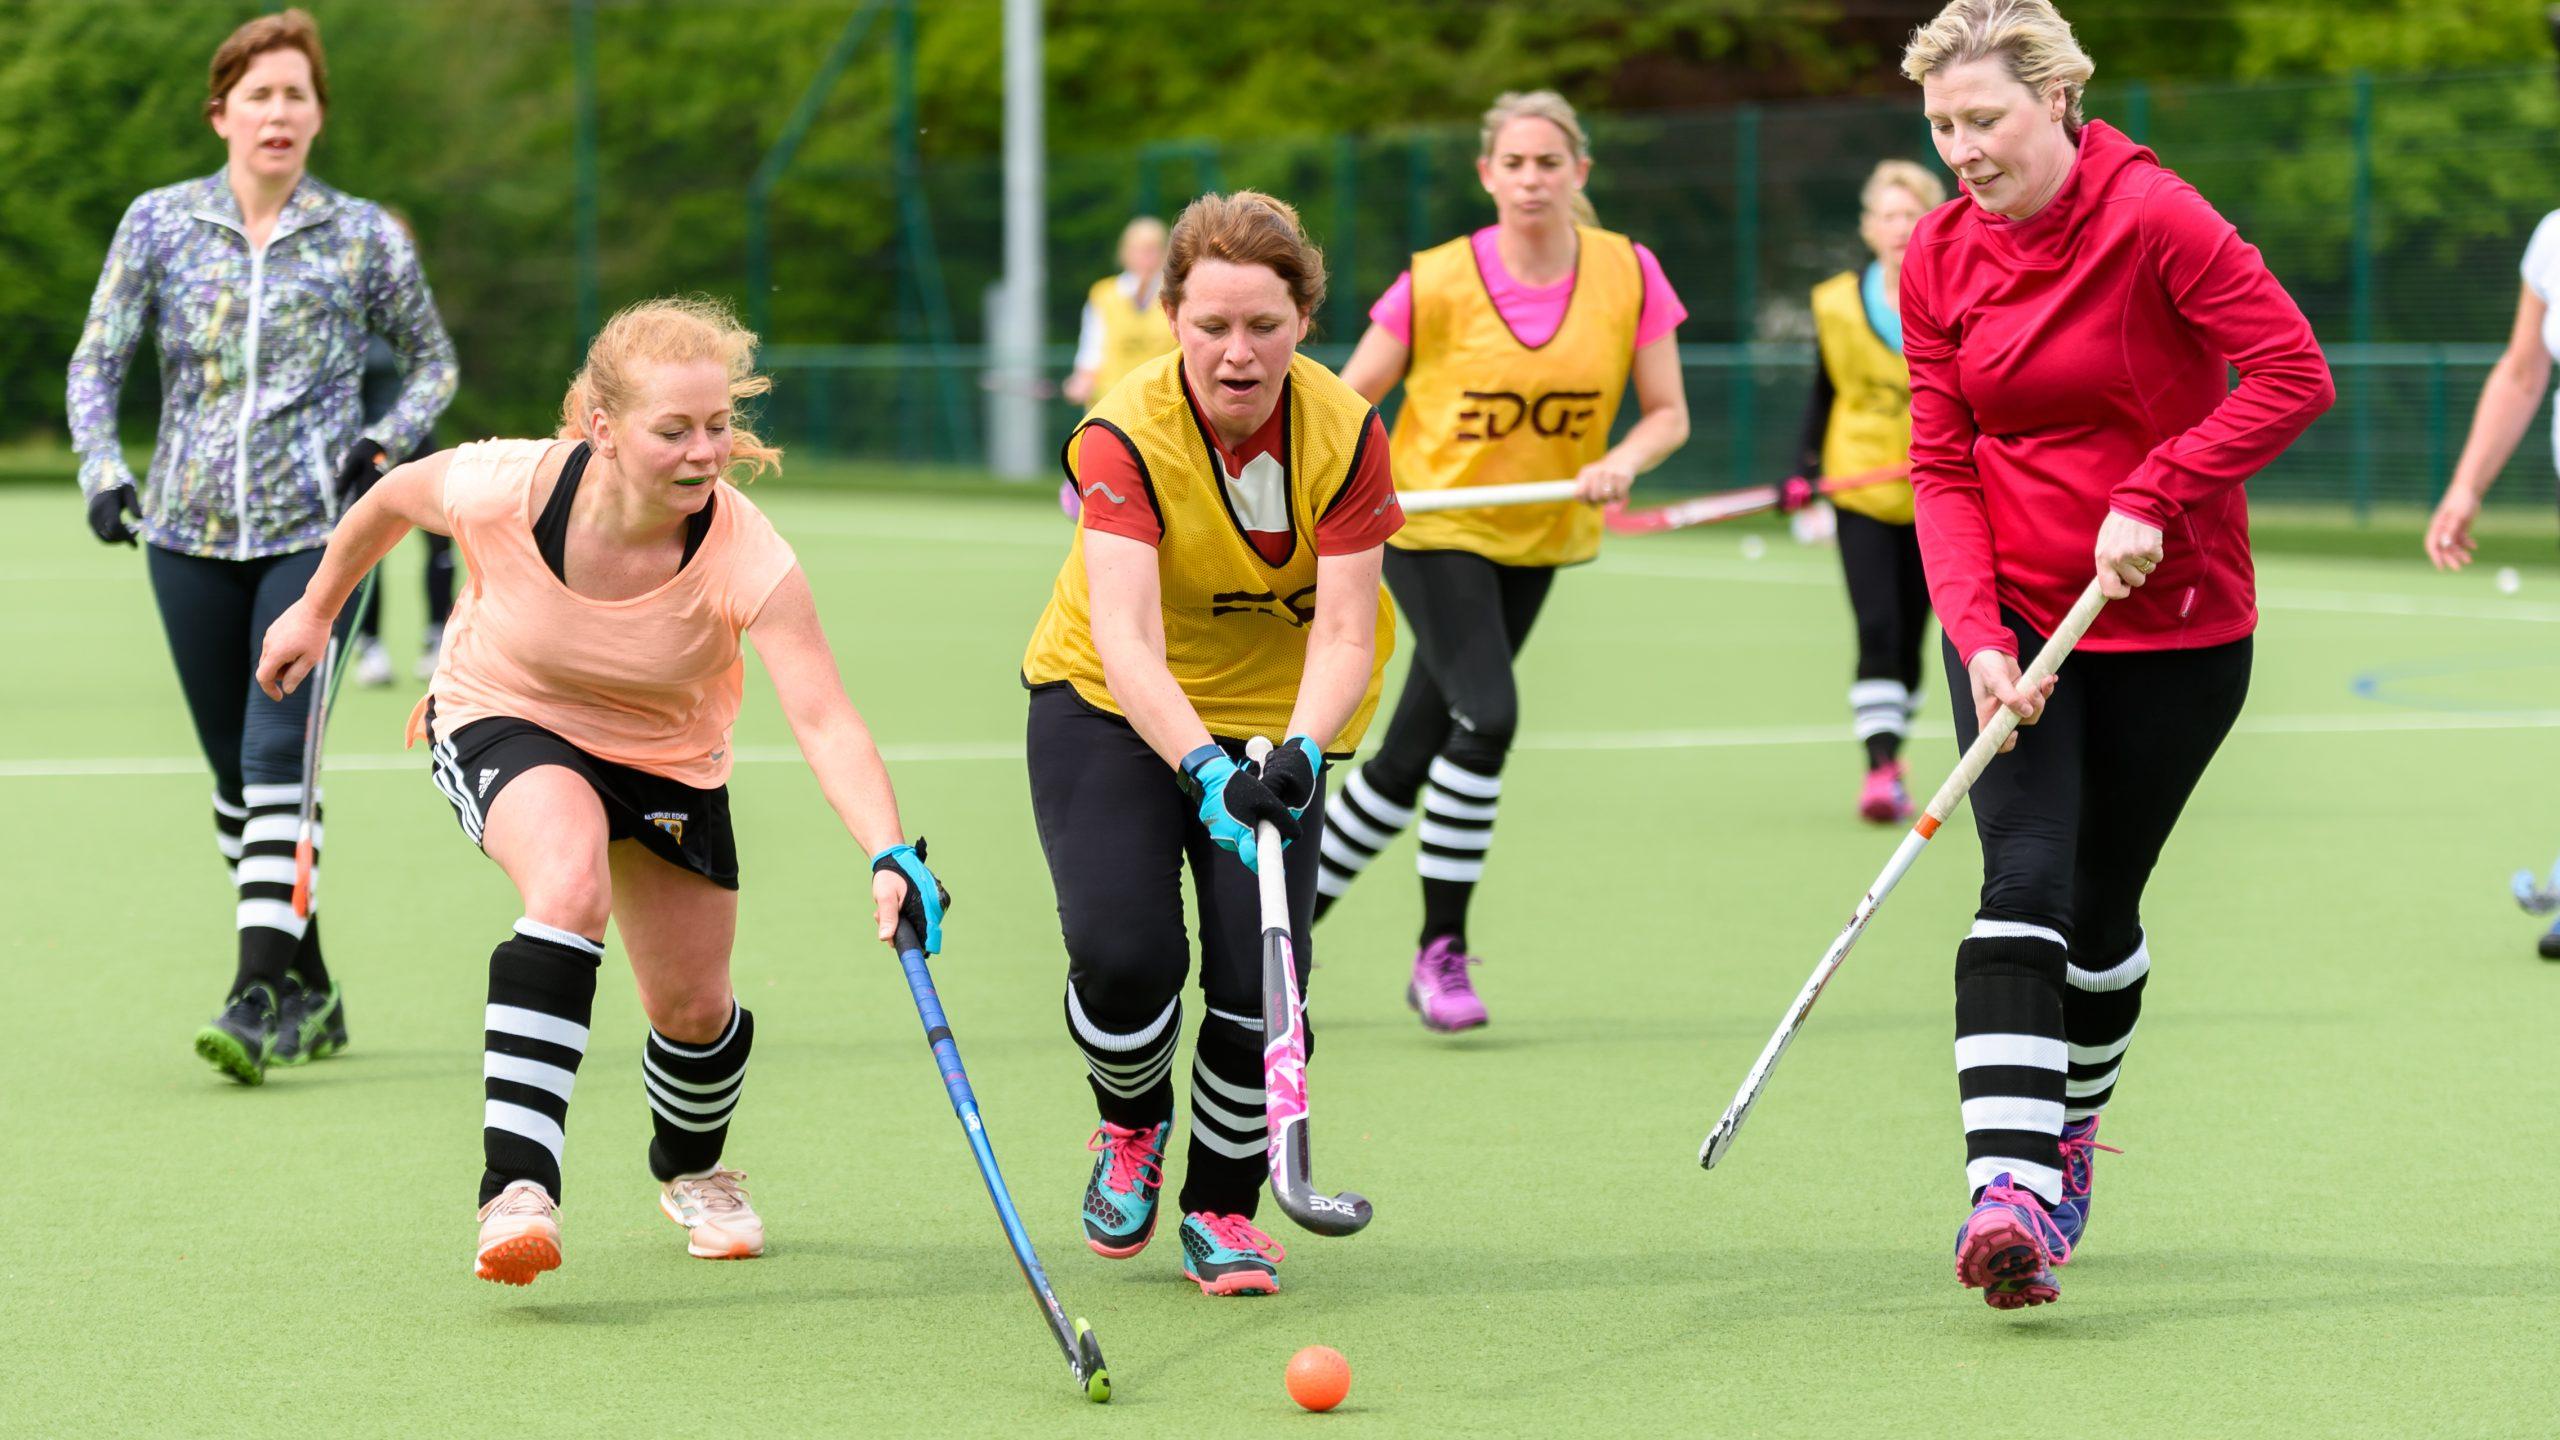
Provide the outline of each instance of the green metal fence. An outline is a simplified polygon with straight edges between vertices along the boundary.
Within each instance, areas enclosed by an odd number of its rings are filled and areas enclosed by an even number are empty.
[[[2258,494],[2357,505],[2426,501],[2439,491],[2517,300],[2517,262],[2531,227],[2560,201],[2560,89],[2545,66],[2492,73],[2249,85],[2131,84],[2093,89],[2088,109],[2154,147],[2259,246],[2331,350],[2342,400],[2258,486]],[[1596,160],[1591,192],[1604,221],[1652,247],[1692,313],[1681,333],[1694,422],[1692,442],[1662,477],[1669,486],[1723,486],[1785,472],[1810,371],[1809,288],[1865,257],[1855,234],[1858,188],[1875,161],[1893,155],[1935,164],[1913,96],[1589,118]],[[983,336],[985,290],[999,277],[1001,188],[995,160],[931,160],[902,179],[888,167],[795,172],[775,188],[776,280],[785,295],[833,294],[856,305],[782,307],[773,331],[779,387],[770,422],[784,439],[823,453],[978,463],[989,391],[977,346],[862,348],[858,342],[916,333],[865,320],[889,292],[888,255],[831,253],[821,232],[794,228],[795,196],[840,198],[850,186],[899,191],[930,213],[949,335]],[[1320,321],[1318,354],[1338,357],[1364,326],[1364,310],[1418,249],[1490,221],[1490,208],[1475,180],[1473,129],[1454,125],[1399,133],[1231,143],[1172,141],[1090,152],[1054,136],[1049,188],[1052,337],[1071,336],[1084,284],[1104,271],[1119,226],[1133,213],[1167,214],[1204,189],[1256,186],[1296,202],[1329,255],[1333,290]],[[2551,491],[2541,428],[2522,447],[2501,500],[2540,503]]]

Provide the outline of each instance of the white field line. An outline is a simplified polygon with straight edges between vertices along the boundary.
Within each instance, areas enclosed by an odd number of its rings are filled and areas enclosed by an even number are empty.
[[[2560,729],[2560,710],[2469,713],[2377,709],[2363,712],[2242,718],[2234,733],[2244,736],[2274,736]],[[1515,749],[1540,752],[1617,752],[1751,748],[1846,744],[1842,725],[1817,726],[1535,733],[1521,737]],[[194,756],[0,760],[0,780],[84,777],[202,776],[205,762]],[[883,746],[883,757],[893,765],[956,762],[1021,762],[1022,748],[1016,741]],[[343,772],[425,769],[424,750],[411,753],[331,755],[327,769]],[[801,762],[793,747],[738,747],[733,760],[742,766]],[[1934,740],[1949,736],[1946,725],[1924,722],[1915,728],[1915,739]]]

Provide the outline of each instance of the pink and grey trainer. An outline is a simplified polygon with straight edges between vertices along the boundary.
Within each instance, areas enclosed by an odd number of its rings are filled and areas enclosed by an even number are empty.
[[[1985,1301],[1994,1308],[2013,1309],[2052,1303],[2060,1298],[2054,1269],[2069,1260],[2072,1245],[2053,1220],[2041,1198],[2003,1172],[1986,1187],[1960,1229],[1955,1244],[1955,1271],[1961,1285],[1983,1290]]]
[[[1461,951],[1454,937],[1440,935],[1422,947],[1416,956],[1406,999],[1428,1029],[1447,1034],[1484,1026],[1488,1021],[1487,1009],[1474,990],[1467,968],[1481,961]]]

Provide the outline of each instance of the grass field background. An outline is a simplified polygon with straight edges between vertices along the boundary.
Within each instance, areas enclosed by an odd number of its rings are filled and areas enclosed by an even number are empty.
[[[1460,1039],[1423,1033],[1400,1004],[1417,908],[1406,839],[1319,932],[1312,1083],[1319,1177],[1377,1202],[1369,1232],[1329,1242],[1264,1216],[1291,1251],[1277,1298],[1214,1302],[1178,1279],[1177,1246],[1110,1263],[1083,1250],[1074,1222],[1092,1110],[1058,1011],[1064,965],[1021,772],[1018,657],[1067,537],[1038,497],[758,490],[812,575],[854,695],[888,748],[906,814],[958,895],[940,985],[1012,1186],[1067,1304],[1097,1326],[1118,1390],[1107,1410],[1077,1399],[1005,1253],[891,958],[863,936],[863,863],[798,763],[762,675],[751,676],[734,788],[746,883],[736,974],[761,1039],[731,1145],[774,1235],[764,1261],[694,1262],[654,1206],[636,1058],[642,1026],[618,949],[608,961],[568,1144],[564,1269],[521,1292],[470,1279],[484,963],[518,909],[398,738],[417,686],[348,694],[334,721],[324,916],[354,1027],[350,1053],[248,1090],[217,1080],[188,1050],[230,975],[230,899],[208,835],[205,780],[136,555],[91,544],[65,490],[0,486],[0,628],[17,668],[0,723],[0,797],[14,838],[5,970],[18,1005],[8,1086],[22,1164],[0,1275],[12,1373],[0,1386],[0,1433],[1043,1434],[2551,1434],[2560,1401],[2560,1250],[2551,1238],[2560,967],[2539,962],[2503,879],[2560,844],[2549,784],[2560,727],[2560,572],[2520,539],[2521,591],[2428,572],[2414,554],[2262,557],[2265,616],[2250,707],[2170,848],[2147,913],[2159,968],[2108,1131],[2092,1230],[2057,1307],[2003,1317],[1952,1282],[1947,1248],[1963,1202],[1948,977],[1979,869],[1968,823],[1952,824],[1868,933],[1723,1168],[1699,1172],[1696,1144],[1892,841],[1850,817],[1859,761],[1844,734],[1849,633],[1833,555],[1775,542],[1754,562],[1728,530],[1622,542],[1562,583],[1523,664],[1527,723],[1474,933],[1494,1025]],[[1351,1357],[1351,1400],[1328,1418],[1300,1416],[1281,1391],[1284,1361],[1311,1342]],[[390,634],[406,674],[418,620],[413,544],[394,567]],[[1953,759],[1937,687],[1913,756],[1921,790]]]

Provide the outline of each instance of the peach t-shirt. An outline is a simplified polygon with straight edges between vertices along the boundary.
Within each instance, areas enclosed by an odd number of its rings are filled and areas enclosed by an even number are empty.
[[[731,770],[730,733],[743,695],[741,636],[797,561],[790,547],[736,487],[719,480],[711,527],[693,557],[673,577],[644,595],[612,602],[578,595],[550,570],[535,542],[534,478],[555,440],[495,440],[462,445],[448,463],[443,504],[469,578],[448,623],[445,647],[430,686],[437,743],[477,720],[507,716],[539,725],[600,759],[706,789],[724,784]],[[413,716],[411,743],[422,726]]]

